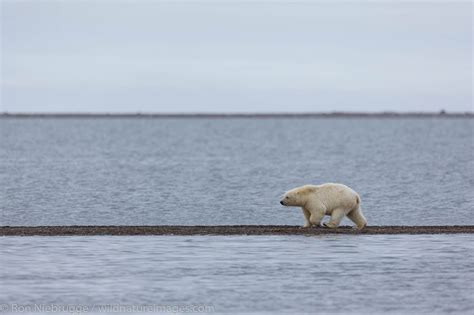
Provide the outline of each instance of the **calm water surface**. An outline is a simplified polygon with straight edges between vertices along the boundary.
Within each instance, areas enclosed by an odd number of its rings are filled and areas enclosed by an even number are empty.
[[[303,219],[299,209],[279,206],[279,196],[288,189],[308,183],[344,182],[360,193],[365,214],[371,225],[431,225],[474,224],[474,119],[164,119],[0,119],[1,142],[0,147],[0,225],[145,225],[181,224],[185,225],[248,224],[303,224]]]
[[[73,225],[250,224],[303,224],[300,210],[279,206],[279,196],[286,190],[305,183],[344,182],[360,193],[365,214],[371,225],[421,225],[474,224],[474,131],[474,120],[464,119],[13,119],[0,119],[0,225]],[[106,304],[209,305],[217,312],[355,313],[360,314],[396,313],[401,314],[440,313],[473,314],[474,248],[472,235],[389,235],[369,236],[330,235],[314,237],[294,236],[250,236],[22,237],[0,237],[0,302],[7,305],[44,304],[102,305]]]
[[[330,235],[314,237],[294,236],[158,236],[119,237],[115,236],[81,237],[1,237],[0,302],[8,304],[63,304],[84,305],[123,304],[146,305],[211,305],[215,312],[330,313],[380,314],[385,313],[410,314],[471,314],[474,309],[474,240],[472,235],[399,235],[359,236]]]

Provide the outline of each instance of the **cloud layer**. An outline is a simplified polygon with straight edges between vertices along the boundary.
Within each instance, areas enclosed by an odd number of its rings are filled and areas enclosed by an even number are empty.
[[[383,2],[232,2],[89,1],[2,1],[2,59],[1,78],[2,98],[1,111],[20,112],[294,112],[303,111],[380,111],[389,110],[412,111],[467,111],[472,110],[472,8],[469,2],[450,3],[444,2]]]

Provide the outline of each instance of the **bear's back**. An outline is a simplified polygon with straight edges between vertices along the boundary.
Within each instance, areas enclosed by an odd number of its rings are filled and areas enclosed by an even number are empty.
[[[315,186],[315,194],[318,199],[329,208],[347,207],[351,207],[355,205],[360,200],[358,194],[354,190],[347,186],[343,184],[335,183],[327,183]]]

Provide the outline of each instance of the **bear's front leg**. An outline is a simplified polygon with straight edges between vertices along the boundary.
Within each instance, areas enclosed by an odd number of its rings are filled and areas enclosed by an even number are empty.
[[[316,210],[312,210],[311,212],[310,210],[310,216],[309,220],[312,225],[317,226],[319,227],[323,218],[325,214],[325,211]]]
[[[305,222],[303,227],[306,228],[311,227],[310,218],[311,214],[307,209],[303,208],[302,209],[304,216]]]

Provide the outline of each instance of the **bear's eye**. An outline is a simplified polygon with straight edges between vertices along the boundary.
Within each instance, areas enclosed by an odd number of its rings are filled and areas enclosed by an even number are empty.
[[[289,199],[289,197],[287,195],[285,199]]]

